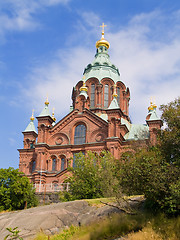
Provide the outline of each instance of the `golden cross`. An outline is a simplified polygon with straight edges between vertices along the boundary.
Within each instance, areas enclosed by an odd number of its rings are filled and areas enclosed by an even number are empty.
[[[102,27],[102,31],[104,34],[104,29],[107,25],[106,26],[103,22],[102,25],[99,27]]]

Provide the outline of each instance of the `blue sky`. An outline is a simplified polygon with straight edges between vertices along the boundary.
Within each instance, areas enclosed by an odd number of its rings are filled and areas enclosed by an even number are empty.
[[[55,108],[55,117],[59,120],[68,113],[71,102],[71,95],[72,87],[82,78],[83,70],[93,59],[96,51],[95,44],[101,37],[100,26],[104,21],[107,26],[105,33],[105,37],[110,43],[109,53],[111,58],[111,62],[119,68],[121,75],[121,79],[130,89],[131,94],[130,107],[130,115],[133,123],[144,123],[151,95],[156,98],[156,105],[165,104],[177,98],[180,92],[180,0],[174,0],[83,0],[1,0],[0,5],[0,104],[1,108],[0,131],[1,135],[0,142],[1,155],[0,162],[0,168],[18,167],[19,156],[17,149],[23,147],[23,137],[22,132],[28,124],[32,109],[35,109],[35,117],[39,114],[43,108],[47,93],[50,101],[49,109]]]

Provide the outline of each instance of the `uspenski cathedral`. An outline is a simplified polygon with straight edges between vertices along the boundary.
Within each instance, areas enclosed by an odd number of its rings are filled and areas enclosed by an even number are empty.
[[[156,141],[157,130],[161,128],[162,122],[156,112],[156,105],[151,102],[148,111],[146,119],[146,124],[143,125],[131,123],[129,112],[130,90],[120,79],[120,74],[118,69],[115,65],[111,63],[108,51],[110,44],[104,37],[104,23],[102,26],[102,36],[100,40],[96,42],[96,53],[93,62],[88,64],[84,70],[83,78],[73,87],[72,94],[72,106],[69,113],[57,122],[54,113],[51,115],[48,107],[49,103],[47,98],[45,105],[41,113],[36,117],[38,122],[38,132],[34,124],[34,115],[30,119],[30,123],[23,132],[24,138],[24,144],[23,149],[18,149],[20,155],[19,166],[19,171],[23,172],[35,184],[46,184],[57,185],[63,183],[69,175],[67,167],[74,165],[75,154],[81,151],[85,154],[88,150],[99,154],[104,150],[110,151],[118,160],[122,153],[132,148],[132,144],[142,145],[148,143],[154,145]]]

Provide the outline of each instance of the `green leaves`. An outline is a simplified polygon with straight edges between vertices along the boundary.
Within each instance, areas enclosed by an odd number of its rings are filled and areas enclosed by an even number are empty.
[[[9,168],[7,169],[0,169],[0,209],[9,210],[13,210],[22,209],[24,208],[26,203],[27,203],[27,207],[29,207],[37,205],[37,201],[35,197],[35,190],[34,190],[32,185],[27,177],[22,175],[23,174],[18,171],[18,169]]]
[[[20,230],[18,230],[18,227],[13,228],[13,230],[10,226],[10,228],[6,228],[9,232],[9,234],[5,236],[4,240],[8,239],[10,236],[10,239],[16,239],[23,240],[23,238],[19,236]]]
[[[76,199],[88,199],[95,198],[112,196],[115,188],[118,188],[118,183],[116,175],[117,162],[109,152],[103,151],[99,156],[97,153],[89,152],[85,155],[78,153],[75,160],[75,167],[70,169],[72,172],[73,176],[69,179],[70,183],[70,190],[75,200]]]
[[[121,178],[121,185],[125,193],[130,194],[144,194],[150,207],[152,207],[152,205],[154,209],[160,209],[164,211],[169,214],[177,214],[180,209],[179,171],[178,167],[167,162],[165,160],[163,156],[158,148],[153,148],[149,149],[145,149],[137,150],[134,155],[130,154],[126,154],[122,156],[120,176]]]
[[[171,163],[178,165],[180,168],[180,97],[178,98],[166,105],[161,105],[160,109],[162,112],[162,120],[165,122],[166,126],[165,130],[162,130],[160,134],[160,146],[163,154],[166,160]]]

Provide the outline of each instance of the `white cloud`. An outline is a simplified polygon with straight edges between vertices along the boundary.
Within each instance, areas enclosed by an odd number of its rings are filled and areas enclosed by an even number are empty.
[[[30,31],[40,26],[40,24],[34,16],[38,11],[42,11],[44,8],[60,4],[66,4],[71,0],[17,0],[7,0],[5,1],[1,1],[0,4],[0,35],[1,41],[4,40],[6,32],[11,31]]]
[[[72,49],[62,50],[56,53],[56,58],[50,62],[37,67],[33,71],[28,77],[28,81],[30,82],[30,86],[28,85],[26,89],[23,89],[23,94],[30,100],[29,103],[31,108],[35,108],[36,115],[38,115],[43,108],[47,93],[48,95],[50,104],[49,108],[51,109],[55,106],[55,115],[59,117],[68,112],[71,104],[71,95],[73,86],[75,86],[77,82],[81,80],[83,73],[84,67],[92,60],[92,56],[87,49],[79,48]]]
[[[173,100],[179,95],[180,89],[179,78],[180,80],[180,31],[177,19],[179,18],[178,12],[174,12],[173,16],[169,25],[165,24],[167,20],[161,12],[156,11],[151,13],[138,15],[133,18],[126,27],[121,27],[121,29],[115,33],[107,33],[107,38],[111,45],[109,52],[113,63],[118,67],[121,73],[121,78],[125,85],[130,87],[131,96],[130,107],[130,114],[134,122],[144,123],[151,95],[155,97],[157,105],[163,104]],[[69,106],[71,102],[71,91],[73,86],[81,79],[83,71],[87,64],[92,61],[94,55],[88,48],[72,46],[74,47],[64,50],[59,49],[54,60],[50,60],[46,64],[42,63],[42,66],[37,66],[30,75],[29,78],[31,85],[28,91],[24,89],[24,94],[29,97],[30,101],[39,112],[42,108],[46,93],[48,93],[50,101],[55,106],[58,116],[68,112]],[[82,43],[87,40],[83,38],[85,32],[89,32],[88,28],[84,27],[82,35]],[[91,13],[93,19],[99,19],[99,18]],[[78,38],[82,28],[79,27]],[[91,24],[89,26],[94,27],[93,20]],[[90,42],[93,46],[96,43]],[[86,19],[86,15],[83,17]]]

